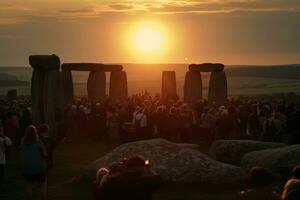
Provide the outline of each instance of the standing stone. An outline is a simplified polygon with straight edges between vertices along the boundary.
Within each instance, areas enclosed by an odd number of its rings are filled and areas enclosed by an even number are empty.
[[[177,99],[176,83],[176,76],[175,71],[163,71],[162,76],[162,98],[165,99]]]
[[[196,71],[188,71],[190,72],[186,72],[184,87],[184,98],[185,102],[191,103],[195,103],[201,99],[202,99],[202,84],[201,73]]]
[[[35,69],[48,70],[59,70],[60,66],[60,58],[54,54],[52,55],[33,55],[29,56],[29,62],[31,66]]]
[[[110,77],[110,81],[109,96],[111,100],[123,100],[127,98],[128,96],[128,89],[127,80],[127,76],[125,71],[112,71]]]
[[[95,102],[101,99],[104,99],[105,97],[106,81],[106,77],[105,72],[99,71],[91,71],[88,78],[87,86],[88,98],[91,102]]]
[[[221,72],[211,72],[210,80],[209,82],[208,101],[211,102],[215,102],[220,105],[221,104],[225,103],[225,102],[227,99],[227,80],[226,75],[224,71],[219,71]]]
[[[61,81],[63,88],[63,107],[65,108],[71,104],[73,100],[74,96],[74,90],[73,85],[72,74],[70,70],[62,70],[61,73]]]
[[[57,70],[46,71],[44,82],[44,92],[43,96],[44,110],[43,108],[44,114],[44,118],[45,122],[49,125],[49,134],[54,137],[58,135],[58,125],[62,119],[63,110],[61,110],[62,100],[62,88],[63,88],[61,84],[60,74],[61,73]]]
[[[44,122],[44,105],[43,98],[44,80],[46,71],[38,69],[34,69],[32,75],[31,86],[31,90],[32,118],[34,124],[39,124]]]

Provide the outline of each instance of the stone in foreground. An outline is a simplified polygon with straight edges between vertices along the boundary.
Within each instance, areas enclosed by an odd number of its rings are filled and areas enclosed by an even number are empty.
[[[284,147],[286,145],[282,143],[260,142],[261,141],[248,140],[216,140],[212,145],[209,151],[209,156],[213,158],[218,161],[222,162],[236,165],[240,165],[240,163],[244,155],[250,152],[267,149]]]
[[[190,71],[207,72],[216,72],[223,71],[224,67],[224,65],[220,63],[204,63],[202,64],[193,64],[189,65],[189,69]]]
[[[247,170],[254,166],[262,166],[270,170],[275,173],[290,172],[291,172],[292,168],[295,166],[300,164],[300,144],[296,145],[293,145],[280,148],[263,150],[259,151],[250,152],[244,156],[241,162],[241,166],[246,170]]]
[[[173,143],[163,139],[153,139],[151,140],[139,141],[121,145],[112,151],[94,162],[89,166],[86,169],[81,176],[77,179],[77,183],[81,181],[91,181],[94,179],[96,170],[102,167],[108,167],[113,163],[125,157],[130,157],[139,154],[144,156],[150,160],[151,167],[160,174],[166,183],[174,183],[179,184],[192,183],[217,184],[215,185],[224,184],[235,184],[239,182],[241,171],[239,167],[234,166],[216,161],[194,149],[188,148],[184,145]]]

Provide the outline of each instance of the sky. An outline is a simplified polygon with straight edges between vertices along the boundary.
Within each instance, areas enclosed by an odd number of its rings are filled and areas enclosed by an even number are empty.
[[[300,63],[300,0],[0,0],[0,66],[22,66],[28,64],[28,56],[34,54],[55,54],[60,57],[62,62],[89,62],[112,63],[187,63],[220,62],[227,64],[283,64]],[[160,36],[160,46],[153,52],[141,51],[134,42],[140,30],[150,29],[158,31]],[[153,39],[142,38],[141,41],[148,41],[146,45],[151,44]]]

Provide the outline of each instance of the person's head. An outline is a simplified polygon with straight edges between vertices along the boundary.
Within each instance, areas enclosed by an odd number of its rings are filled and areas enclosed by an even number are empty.
[[[27,127],[25,131],[24,140],[24,144],[31,144],[37,140],[38,139],[37,130],[35,126],[31,125]]]
[[[126,165],[127,165],[127,170],[130,171],[138,171],[143,170],[146,166],[146,160],[143,156],[139,155],[135,155],[137,156],[131,156],[133,157],[129,158]]]
[[[109,171],[105,168],[102,168],[98,169],[96,173],[96,177],[95,184],[98,185],[100,184],[102,179],[105,175],[109,173]]]
[[[300,165],[296,165],[298,166],[294,167],[293,172],[293,178],[298,179],[300,180]]]
[[[256,166],[256,167],[251,168],[250,172],[249,173],[249,183],[251,187],[256,188],[262,188],[267,187],[272,184],[273,180],[273,177],[270,172],[269,172],[263,167]]]
[[[47,134],[49,130],[49,126],[45,123],[43,124],[42,124],[38,127],[37,132],[38,130],[38,135],[43,135]]]
[[[121,175],[124,171],[125,166],[124,165],[122,162],[115,162],[117,163],[113,163],[109,168],[109,174],[112,175]]]

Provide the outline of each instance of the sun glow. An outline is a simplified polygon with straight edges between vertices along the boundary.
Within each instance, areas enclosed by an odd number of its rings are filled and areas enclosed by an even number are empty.
[[[126,39],[127,47],[129,51],[131,56],[135,62],[141,62],[146,63],[159,62],[164,57],[168,50],[170,45],[170,35],[167,31],[166,26],[164,26],[160,23],[154,22],[144,21],[142,22],[138,22],[131,25],[128,30],[128,34]]]
[[[157,51],[162,48],[163,43],[163,39],[162,34],[159,30],[151,27],[142,27],[134,33],[133,38],[133,42],[136,49],[142,53],[154,53],[152,52]]]

